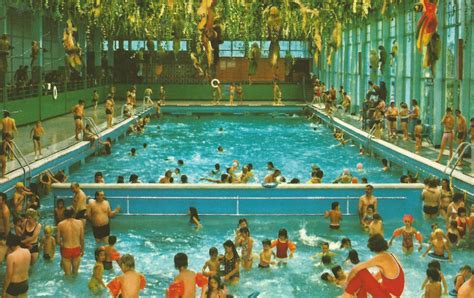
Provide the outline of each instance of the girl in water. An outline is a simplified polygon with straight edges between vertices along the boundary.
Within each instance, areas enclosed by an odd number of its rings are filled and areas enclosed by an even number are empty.
[[[194,224],[196,226],[196,230],[198,230],[203,227],[202,226],[200,223],[200,220],[197,209],[194,207],[189,207],[188,215],[190,216],[189,222],[192,224]]]
[[[213,276],[208,278],[208,285],[203,288],[202,293],[200,297],[203,298],[226,298],[227,296],[227,291],[224,285],[221,284],[221,279],[217,276]]]
[[[277,248],[276,256],[279,260],[280,262],[278,263],[285,263],[288,258],[288,251],[290,251],[289,258],[292,258],[296,249],[296,246],[292,241],[288,240],[288,233],[286,229],[282,228],[281,230],[280,228],[278,235],[278,239],[272,241],[272,248],[275,247]]]
[[[404,253],[412,253],[414,248],[413,241],[414,236],[419,242],[419,251],[423,250],[422,249],[422,236],[412,225],[414,220],[412,215],[407,214],[403,216],[403,221],[405,225],[402,227],[395,230],[389,242],[389,246],[391,246],[393,239],[398,238],[396,237],[402,236],[403,239],[402,244],[402,249]]]
[[[232,285],[238,284],[240,277],[240,259],[235,246],[231,240],[227,240],[223,245],[225,250],[225,254],[222,259],[222,262],[224,265],[223,279]]]
[[[253,261],[252,257],[253,243],[254,241],[252,237],[250,237],[250,232],[248,228],[244,227],[240,229],[241,238],[240,236],[240,238],[236,245],[241,247],[241,256],[242,264],[245,269],[250,270],[252,267],[252,261]]]

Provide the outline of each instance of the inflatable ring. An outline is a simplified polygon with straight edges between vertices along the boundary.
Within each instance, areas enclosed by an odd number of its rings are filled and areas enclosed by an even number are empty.
[[[434,253],[432,252],[428,254],[428,256],[434,259],[442,261],[448,261],[449,259],[449,258],[443,255],[444,256],[437,255]]]
[[[278,183],[262,183],[262,186],[266,188],[276,188],[278,185]]]
[[[217,88],[220,83],[220,82],[219,80],[215,78],[216,79],[211,80],[211,85],[213,88]]]
[[[58,91],[56,86],[53,86],[52,91],[52,96],[54,100],[57,100],[58,96]]]
[[[449,295],[453,297],[457,297],[457,293],[454,289],[449,291]]]

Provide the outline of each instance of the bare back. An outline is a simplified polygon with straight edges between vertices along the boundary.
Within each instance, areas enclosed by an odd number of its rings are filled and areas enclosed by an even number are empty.
[[[195,278],[196,274],[192,271],[187,269],[185,269],[179,273],[177,277],[176,275],[175,281],[183,281],[184,283],[184,292],[183,296],[180,297],[185,298],[194,298],[196,295],[196,285]]]
[[[135,271],[126,271],[121,277],[121,291],[122,297],[127,298],[132,298],[139,297],[139,292],[141,289],[142,274],[139,273]]]
[[[58,239],[58,243],[61,243],[61,247],[70,248],[81,247],[84,235],[83,225],[81,221],[76,219],[70,218],[62,221],[57,225],[58,235],[57,233]]]
[[[27,280],[29,276],[29,270],[31,259],[31,255],[28,249],[17,247],[14,251],[7,256],[7,273],[10,269],[12,273],[10,282],[21,282]]]

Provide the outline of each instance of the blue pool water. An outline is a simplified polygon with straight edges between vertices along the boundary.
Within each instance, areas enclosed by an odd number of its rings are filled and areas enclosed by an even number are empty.
[[[208,177],[215,163],[220,163],[222,170],[231,165],[233,160],[238,160],[242,166],[248,163],[253,163],[255,175],[260,183],[267,174],[266,163],[271,160],[287,179],[297,178],[304,183],[310,179],[311,165],[317,165],[326,173],[322,182],[331,183],[346,167],[359,179],[364,176],[371,182],[398,182],[401,172],[394,169],[389,173],[382,172],[381,162],[368,156],[360,156],[358,147],[349,143],[344,146],[334,139],[330,130],[324,126],[310,122],[302,116],[285,114],[264,114],[214,115],[202,114],[198,116],[166,115],[161,119],[148,124],[145,134],[129,136],[119,144],[114,144],[112,156],[99,156],[82,166],[80,171],[72,173],[70,180],[82,182],[93,182],[93,176],[96,171],[104,172],[106,182],[115,182],[119,175],[124,176],[127,182],[131,173],[137,174],[142,182],[156,182],[168,169],[175,170],[179,159],[185,161],[180,173],[188,175],[190,183],[200,183],[199,178]],[[137,157],[128,156],[131,148],[137,148]],[[363,163],[364,171],[357,171],[357,163]],[[225,148],[223,153],[217,153],[217,146]],[[144,142],[148,145],[147,149],[143,149]]]
[[[258,263],[254,261],[254,268],[250,271],[241,270],[241,280],[238,285],[230,288],[230,293],[238,297],[246,297],[254,291],[259,291],[262,297],[334,297],[341,294],[341,289],[324,283],[320,279],[321,272],[331,270],[318,265],[319,261],[313,261],[310,257],[320,251],[319,244],[327,239],[338,256],[334,258],[334,264],[342,264],[348,252],[338,248],[340,239],[347,236],[352,240],[353,248],[359,251],[360,260],[366,260],[371,255],[366,246],[367,234],[360,230],[356,217],[344,218],[342,229],[338,231],[331,230],[327,227],[328,222],[321,217],[270,217],[247,217],[254,242],[254,253],[260,253],[262,240],[266,238],[275,239],[279,228],[285,227],[289,232],[289,236],[297,245],[297,252],[287,267],[274,267],[269,270],[261,270],[256,267]],[[164,290],[172,280],[176,273],[173,264],[173,255],[178,252],[186,252],[189,257],[189,269],[200,271],[208,256],[209,247],[215,246],[223,254],[222,243],[228,239],[233,239],[238,217],[201,217],[204,228],[197,232],[188,223],[188,217],[149,217],[119,216],[111,221],[112,234],[117,235],[119,240],[116,246],[121,253],[131,253],[135,256],[137,269],[145,274],[148,284],[142,296],[163,297]],[[91,275],[94,262],[93,252],[95,243],[89,226],[86,231],[86,250],[78,277],[65,279],[59,265],[58,253],[52,262],[46,263],[41,259],[34,267],[31,273],[29,296],[34,297],[42,295],[52,297],[90,297],[87,282]],[[410,256],[404,256],[401,252],[401,241],[396,239],[391,251],[398,255],[406,273],[406,285],[403,297],[420,297],[422,293],[420,288],[425,276],[426,265],[431,259],[423,257],[417,252]],[[442,269],[450,286],[458,268],[464,264],[472,263],[472,251],[455,250],[453,263],[442,262]],[[403,224],[400,220],[385,221],[385,235],[389,236],[395,228]],[[422,219],[416,215],[415,225],[425,236],[429,235],[429,222],[421,225]],[[104,280],[109,281],[121,271],[114,263],[115,271],[106,273]],[[53,199],[49,198],[45,203],[48,210]],[[51,218],[51,213],[41,215]],[[350,270],[350,266],[345,265],[344,270]],[[100,296],[108,297],[106,291]],[[0,276],[3,279],[4,270]]]

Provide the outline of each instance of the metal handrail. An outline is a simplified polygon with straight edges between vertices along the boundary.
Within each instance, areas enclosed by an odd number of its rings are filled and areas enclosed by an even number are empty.
[[[466,150],[470,147],[470,143],[468,142],[462,142],[461,145],[460,143],[456,149],[457,154],[458,153],[457,158],[455,153],[453,156],[448,162],[445,168],[444,173],[445,175],[453,160],[455,160],[454,164],[449,175],[451,177],[455,169],[461,158],[464,154]],[[459,153],[458,154],[460,146],[461,147],[464,146],[462,151]]]
[[[26,159],[21,151],[13,140],[10,140],[11,144],[7,143],[7,147],[11,150],[12,154],[15,158],[22,169],[23,173],[24,179],[23,183],[26,185],[27,180],[31,182],[31,168],[28,161]],[[29,177],[27,177],[27,174],[26,167],[28,170]],[[24,165],[23,166],[21,159],[26,164]],[[11,143],[12,144],[14,145],[12,147]]]
[[[94,131],[100,141],[100,132],[98,127],[92,117],[85,117],[85,120],[89,122],[94,130]]]

